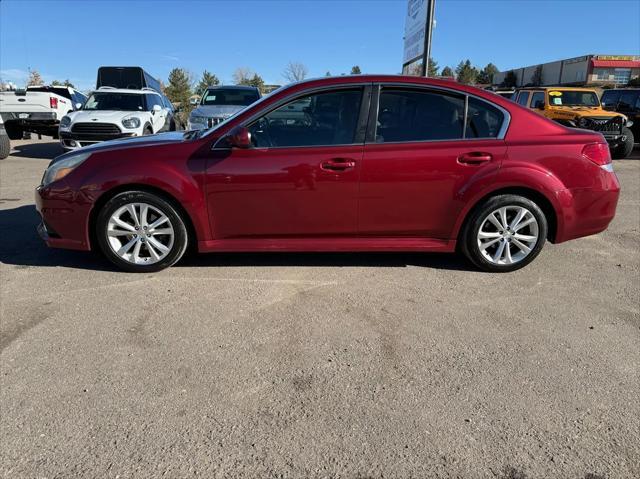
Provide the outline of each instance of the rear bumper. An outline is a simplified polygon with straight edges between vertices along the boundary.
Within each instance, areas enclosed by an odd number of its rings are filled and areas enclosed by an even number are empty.
[[[80,195],[65,187],[55,189],[39,186],[35,192],[35,202],[36,208],[41,217],[42,221],[37,227],[38,233],[48,246],[58,248],[78,250],[90,250],[90,243],[88,235],[88,220],[91,208],[91,204],[82,200]]]
[[[55,112],[28,112],[30,113],[12,112],[10,113],[2,112],[2,118],[5,124],[9,124],[17,126],[23,130],[29,132],[51,134],[57,132],[59,121]]]
[[[620,190],[619,183],[615,173],[602,172],[602,180],[598,187],[584,188],[577,188],[561,190],[556,193],[556,200],[560,207],[562,214],[558,216],[558,229],[554,243],[559,243],[573,239],[599,233],[606,229],[615,216]]]

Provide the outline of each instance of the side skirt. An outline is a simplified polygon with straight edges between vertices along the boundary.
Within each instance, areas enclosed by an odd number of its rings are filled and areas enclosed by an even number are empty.
[[[426,238],[391,238],[379,237],[375,238],[353,237],[345,237],[341,238],[294,238],[231,239],[198,241],[198,252],[267,252],[271,251],[296,252],[355,252],[359,251],[380,252],[454,252],[456,248],[456,241]]]

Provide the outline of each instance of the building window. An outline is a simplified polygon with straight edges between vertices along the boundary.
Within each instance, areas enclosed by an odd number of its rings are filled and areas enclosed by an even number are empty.
[[[614,78],[614,82],[617,84],[625,84],[629,83],[631,75],[631,69],[621,69],[617,68],[615,69]]]
[[[596,69],[596,72],[595,70],[597,80],[609,80],[610,72],[608,69]]]

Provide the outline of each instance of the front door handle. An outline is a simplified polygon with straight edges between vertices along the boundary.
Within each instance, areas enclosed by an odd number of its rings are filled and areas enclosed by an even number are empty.
[[[460,155],[457,159],[458,163],[472,165],[478,165],[487,162],[491,161],[493,158],[491,154],[484,152],[471,152]]]
[[[345,158],[335,158],[327,160],[321,162],[320,167],[322,170],[334,172],[340,171],[344,171],[355,167],[356,163],[353,159]]]

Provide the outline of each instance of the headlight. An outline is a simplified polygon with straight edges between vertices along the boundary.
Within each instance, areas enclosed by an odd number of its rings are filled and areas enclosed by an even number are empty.
[[[193,116],[188,120],[192,123],[202,124],[206,124],[207,123],[207,119],[206,117],[198,116]]]
[[[136,117],[127,117],[122,120],[122,123],[125,128],[132,129],[138,128],[140,125],[140,120]]]
[[[71,123],[71,118],[67,116],[65,116],[61,119],[60,124],[60,128],[67,129],[70,127]]]
[[[41,185],[46,186],[53,182],[61,179],[68,175],[72,171],[86,160],[92,153],[80,153],[53,163],[48,167],[44,174]]]

